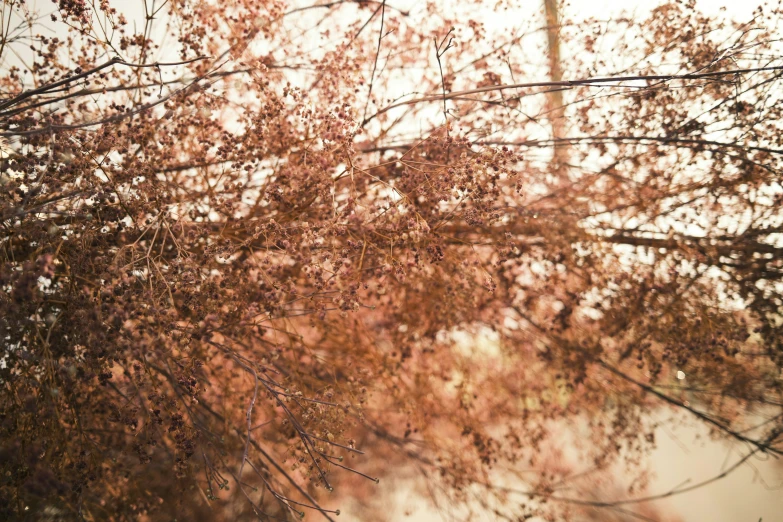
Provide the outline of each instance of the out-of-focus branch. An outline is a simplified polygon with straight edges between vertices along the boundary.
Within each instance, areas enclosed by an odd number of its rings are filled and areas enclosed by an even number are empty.
[[[704,413],[677,399],[663,393],[657,390],[653,387],[637,380],[613,366],[602,360],[598,360],[598,365],[620,378],[638,387],[648,393],[655,396],[668,403],[679,407],[737,440],[749,444],[764,453],[769,453],[778,456],[783,456],[783,450],[770,445],[781,434],[775,431],[764,440],[757,440],[746,436],[739,432],[734,430]]]

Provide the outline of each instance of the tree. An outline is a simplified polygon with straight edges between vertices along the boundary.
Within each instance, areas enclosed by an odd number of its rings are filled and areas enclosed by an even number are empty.
[[[0,504],[5,519],[290,519],[308,511],[331,520],[338,514],[325,490],[374,487],[379,476],[412,463],[452,501],[518,518],[588,516],[596,507],[623,517],[644,498],[624,491],[598,501],[559,459],[564,445],[600,477],[618,463],[635,463],[655,444],[649,412],[670,406],[709,426],[715,436],[743,443],[745,457],[783,454],[781,291],[783,216],[779,9],[761,9],[746,23],[709,18],[685,0],[663,4],[643,19],[559,20],[559,69],[546,59],[543,18],[512,26],[488,25],[480,2],[410,9],[370,0],[294,5],[279,1],[148,0],[131,9],[124,2],[60,0],[50,13],[19,0],[5,0],[2,13],[0,133],[4,140],[0,201],[0,383]],[[573,482],[584,497],[557,494],[564,480]],[[505,485],[522,482],[528,489],[511,491]]]

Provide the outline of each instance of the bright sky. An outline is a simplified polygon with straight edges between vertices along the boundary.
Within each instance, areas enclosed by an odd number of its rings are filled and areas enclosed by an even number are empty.
[[[644,14],[663,2],[655,0],[567,0],[568,5],[572,8],[567,10],[572,13],[578,13],[583,16],[594,16],[599,17],[611,13],[618,13],[623,10]],[[718,15],[721,8],[725,8],[725,16],[733,18],[748,18],[756,8],[763,3],[759,0],[697,0],[696,4],[698,9],[706,13]]]

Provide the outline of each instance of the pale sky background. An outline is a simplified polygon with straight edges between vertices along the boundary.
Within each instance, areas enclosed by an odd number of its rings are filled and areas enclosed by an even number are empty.
[[[661,1],[651,0],[571,0],[567,3],[578,13],[589,16],[601,16],[611,12],[618,12],[624,9],[641,13],[646,12],[661,4]],[[730,17],[747,17],[762,3],[758,0],[697,0],[696,5],[700,10],[710,14],[718,14],[721,8],[726,8],[725,14]]]

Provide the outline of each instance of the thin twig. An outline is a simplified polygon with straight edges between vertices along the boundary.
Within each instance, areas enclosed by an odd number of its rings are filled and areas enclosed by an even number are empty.
[[[376,70],[382,42],[384,25],[386,0],[383,0],[381,7],[381,23],[378,40],[378,44],[370,80],[367,98],[362,119],[366,123],[366,114],[371,98]]]
[[[632,81],[664,81],[701,79],[768,71],[783,71],[783,66],[770,66],[766,67],[740,69],[702,73],[695,73],[676,75],[642,75],[592,78],[572,80],[550,81],[543,81],[489,86],[468,90],[451,92],[447,94],[433,96],[432,95],[395,103],[384,108],[368,118],[370,120],[388,111],[397,107],[427,102],[443,100],[474,94],[512,89],[540,87],[564,87],[568,88],[580,86],[589,86],[593,84],[601,84]]]

